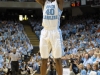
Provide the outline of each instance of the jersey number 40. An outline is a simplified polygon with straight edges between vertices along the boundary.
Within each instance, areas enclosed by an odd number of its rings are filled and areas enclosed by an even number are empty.
[[[47,15],[54,15],[55,11],[54,13],[54,9],[47,9],[46,12]]]

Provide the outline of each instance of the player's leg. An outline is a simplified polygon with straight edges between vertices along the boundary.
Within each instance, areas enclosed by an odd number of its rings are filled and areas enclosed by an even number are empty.
[[[40,69],[41,73],[41,75],[46,75],[47,65],[47,60],[49,55],[48,52],[47,46],[46,46],[43,44],[40,45],[40,49],[41,59],[42,57],[41,62],[42,62],[41,65]],[[42,41],[43,43],[43,40]],[[41,42],[40,41],[40,43],[41,43]],[[43,45],[44,45],[44,46],[43,47]]]
[[[41,75],[46,75],[47,67],[47,59],[42,59],[41,68],[40,67]]]
[[[42,60],[40,61],[42,61],[41,66],[40,70],[41,68],[41,75],[46,75],[47,67],[47,60],[49,56],[49,49],[50,47],[47,39],[46,32],[44,31],[41,32],[40,43],[40,52]],[[44,32],[45,32],[45,33],[44,34]],[[42,36],[42,34],[43,34],[43,35]]]
[[[58,74],[58,75],[62,75],[62,67],[61,58],[57,58],[55,59],[56,65],[56,70]]]
[[[53,36],[54,37],[52,43],[53,50],[52,50],[54,58],[55,58],[56,66],[56,70],[58,74],[58,75],[62,75],[62,63],[61,59],[62,55],[62,37],[59,31],[56,31]]]
[[[62,55],[62,52],[59,46],[59,43],[58,46],[56,46],[55,48],[53,48],[53,55],[55,59],[56,64],[55,65],[56,66],[56,70],[58,75],[62,75],[63,74],[63,70],[62,70],[62,61],[61,61],[61,55]],[[56,44],[57,45],[57,44]]]

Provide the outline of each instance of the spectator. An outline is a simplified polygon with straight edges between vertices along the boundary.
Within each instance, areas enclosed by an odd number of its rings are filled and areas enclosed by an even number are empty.
[[[93,75],[100,75],[100,70],[99,72],[98,64],[93,64],[92,69],[93,67],[93,71],[92,71],[91,70],[90,75],[92,75],[93,72],[96,73]]]
[[[89,64],[88,63],[86,68],[87,70],[87,75],[90,75],[91,69],[92,71],[92,66]]]

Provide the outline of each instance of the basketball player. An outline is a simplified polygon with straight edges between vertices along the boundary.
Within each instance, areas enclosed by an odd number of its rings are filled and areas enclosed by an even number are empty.
[[[50,51],[52,48],[52,54],[55,59],[56,65],[56,70],[58,74],[58,75],[62,75],[62,65],[61,61],[62,53],[62,43],[63,39],[62,41],[62,36],[60,28],[59,29],[60,23],[60,18],[62,13],[63,7],[63,0],[36,0],[38,4],[39,3],[41,6],[42,4],[43,14],[43,19],[42,26],[45,28],[41,31],[40,42],[40,51],[42,59],[41,70],[41,75],[46,75],[47,64],[47,60],[49,56]]]

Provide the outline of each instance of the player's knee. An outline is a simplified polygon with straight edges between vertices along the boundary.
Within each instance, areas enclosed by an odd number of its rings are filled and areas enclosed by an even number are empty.
[[[41,58],[44,59],[48,59],[49,58],[49,54],[47,55],[48,54],[44,55],[46,54],[41,54]]]
[[[61,62],[61,58],[55,58],[56,63],[57,62]]]

